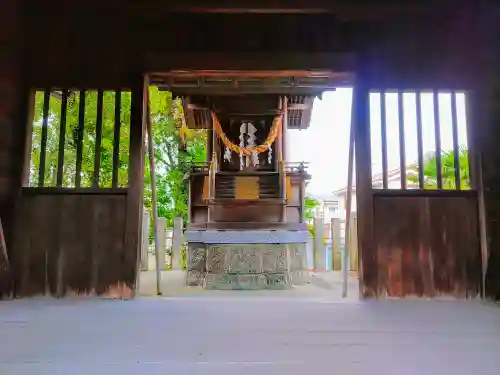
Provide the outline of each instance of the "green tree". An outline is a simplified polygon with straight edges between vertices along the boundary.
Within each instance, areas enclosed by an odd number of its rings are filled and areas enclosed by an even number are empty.
[[[317,199],[307,196],[305,198],[305,220],[306,222],[312,220],[313,220],[314,216],[315,210],[320,204],[320,203]]]
[[[455,168],[454,161],[455,155],[454,151],[443,151],[441,154],[442,185],[444,189],[456,189],[455,176]],[[430,153],[425,156],[423,166],[424,184],[424,188],[429,189],[437,189],[437,168],[436,153]],[[459,150],[459,165],[460,187],[463,189],[470,189],[470,181],[468,155],[468,149],[462,146]],[[409,170],[415,173],[408,175],[408,181],[417,184],[419,183],[419,166],[415,164],[409,167]]]
[[[181,216],[187,221],[188,197],[188,173],[193,163],[206,161],[206,132],[202,130],[192,130],[182,129],[183,114],[180,100],[172,97],[171,92],[161,91],[152,86],[149,91],[153,133],[153,141],[155,152],[158,211],[159,216],[167,219],[168,225],[173,225],[173,219],[177,216]],[[144,204],[147,209],[151,209],[151,189],[149,167],[149,153],[146,162],[145,191]],[[181,139],[181,130],[186,134],[186,143],[185,148]]]

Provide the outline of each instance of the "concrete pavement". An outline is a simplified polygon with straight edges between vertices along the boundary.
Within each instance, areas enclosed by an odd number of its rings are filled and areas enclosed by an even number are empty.
[[[265,296],[242,294],[223,297],[205,295],[193,297],[165,298],[141,298],[131,301],[65,299],[61,300],[34,299],[0,303],[0,374],[72,375],[87,374],[208,374],[285,374],[289,375],[319,372],[331,374],[410,375],[416,374],[495,375],[500,374],[500,306],[478,302],[401,301],[368,302],[344,301],[321,298],[274,298],[271,293]]]

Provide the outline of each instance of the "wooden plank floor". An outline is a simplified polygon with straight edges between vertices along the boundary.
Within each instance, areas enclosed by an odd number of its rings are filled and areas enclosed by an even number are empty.
[[[144,298],[131,301],[51,299],[29,299],[0,303],[0,371],[1,375],[116,374],[240,374],[311,374],[315,373],[344,374],[412,374],[497,375],[500,370],[500,307],[480,302],[399,301],[373,302],[337,301],[320,298],[227,297],[201,297]]]

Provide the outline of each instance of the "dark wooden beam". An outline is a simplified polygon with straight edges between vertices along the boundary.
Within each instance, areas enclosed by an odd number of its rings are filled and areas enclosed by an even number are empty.
[[[145,8],[156,9],[161,8],[166,11],[175,12],[210,13],[256,13],[267,14],[271,13],[286,14],[313,14],[332,13],[361,17],[374,17],[387,14],[400,13],[411,13],[427,11],[446,1],[437,1],[425,0],[421,1],[409,0],[403,3],[396,0],[355,0],[351,1],[347,0],[334,1],[328,0],[292,0],[286,1],[270,0],[241,0],[237,1],[225,0],[189,0],[181,2],[166,2],[159,0],[140,1],[136,0],[129,2],[131,8]]]

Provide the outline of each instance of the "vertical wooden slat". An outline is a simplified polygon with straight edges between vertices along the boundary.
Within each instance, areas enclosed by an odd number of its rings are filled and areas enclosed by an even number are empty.
[[[289,155],[289,150],[287,150],[287,142],[288,120],[288,98],[285,94],[283,97],[283,109],[281,132],[281,143],[282,163],[288,162],[287,155]],[[281,181],[281,187],[280,196],[282,199],[286,199],[286,181],[285,164],[283,164],[280,177]],[[286,222],[287,220],[286,214],[287,210],[287,205],[283,203],[281,213],[281,222]],[[303,213],[301,204],[301,209],[300,216],[302,219]]]
[[[67,104],[68,102],[68,90],[63,90],[62,93],[61,111],[60,124],[59,140],[58,151],[57,179],[56,186],[60,188],[63,184],[64,166],[64,153],[66,133]]]
[[[479,170],[481,163],[481,157],[480,146],[484,135],[481,134],[481,130],[477,124],[480,123],[477,119],[482,117],[473,111],[478,104],[477,99],[478,94],[477,91],[466,91],[464,100],[465,112],[465,119],[467,138],[467,148],[469,172],[469,184],[470,188],[478,191],[478,194],[481,194],[481,188],[482,182],[480,176]]]
[[[387,149],[387,140],[386,117],[386,93],[383,89],[380,94],[380,102],[381,124],[381,136],[382,158],[382,165],[383,185],[383,189],[388,189],[388,172]]]
[[[79,97],[79,106],[78,129],[77,135],[76,154],[76,164],[75,181],[75,185],[77,188],[81,186],[81,179],[82,159],[83,145],[83,141],[85,122],[85,97],[86,93],[85,90],[80,90]]]
[[[418,160],[418,167],[419,185],[419,189],[424,189],[424,175],[423,170],[424,166],[423,153],[423,147],[422,124],[422,112],[421,97],[421,93],[422,92],[418,91],[415,93],[416,97],[416,114],[417,136]]]
[[[49,102],[50,100],[50,89],[45,89],[44,94],[43,117],[42,127],[40,149],[39,175],[38,178],[38,187],[43,187],[44,185],[46,157],[47,138],[48,128]]]
[[[281,128],[281,146],[282,160],[285,162],[290,161],[288,160],[289,150],[287,150],[287,139],[288,133],[287,135],[288,123],[288,96],[284,95],[286,96],[283,96],[283,108],[282,106],[283,114],[282,120],[283,122]]]
[[[453,142],[454,162],[454,172],[455,186],[456,190],[461,190],[460,171],[460,160],[459,162],[460,155],[460,151],[458,141],[458,121],[457,117],[458,117],[457,111],[456,100],[456,92],[452,91],[451,95],[452,129]]]
[[[113,156],[112,179],[112,187],[115,188],[118,186],[118,180],[119,158],[120,135],[121,117],[120,119],[121,113],[121,90],[117,90],[115,93],[115,121],[114,128],[113,151]]]
[[[24,149],[20,150],[19,154],[23,161],[22,179],[19,187],[25,186],[29,186],[30,180],[30,174],[32,153],[33,129],[34,116],[35,112],[36,95],[36,91],[31,89],[26,89],[24,92],[26,93],[25,106],[25,112],[21,114],[23,121],[22,123],[27,124],[24,128],[21,136],[24,141]]]
[[[399,90],[397,94],[398,96],[398,115],[399,129],[400,163],[401,185],[401,189],[407,189],[406,161],[405,138],[404,110],[403,103],[403,93]]]
[[[433,96],[433,110],[434,120],[435,142],[435,148],[436,152],[435,155],[436,160],[437,182],[437,188],[442,190],[443,186],[442,164],[441,153],[441,134],[440,129],[439,106],[439,100],[438,91],[434,89]]]
[[[92,186],[95,188],[99,187],[100,167],[101,150],[102,134],[103,109],[103,91],[98,89],[97,102],[97,107],[96,130],[95,152],[94,157],[94,166],[93,181]]]

